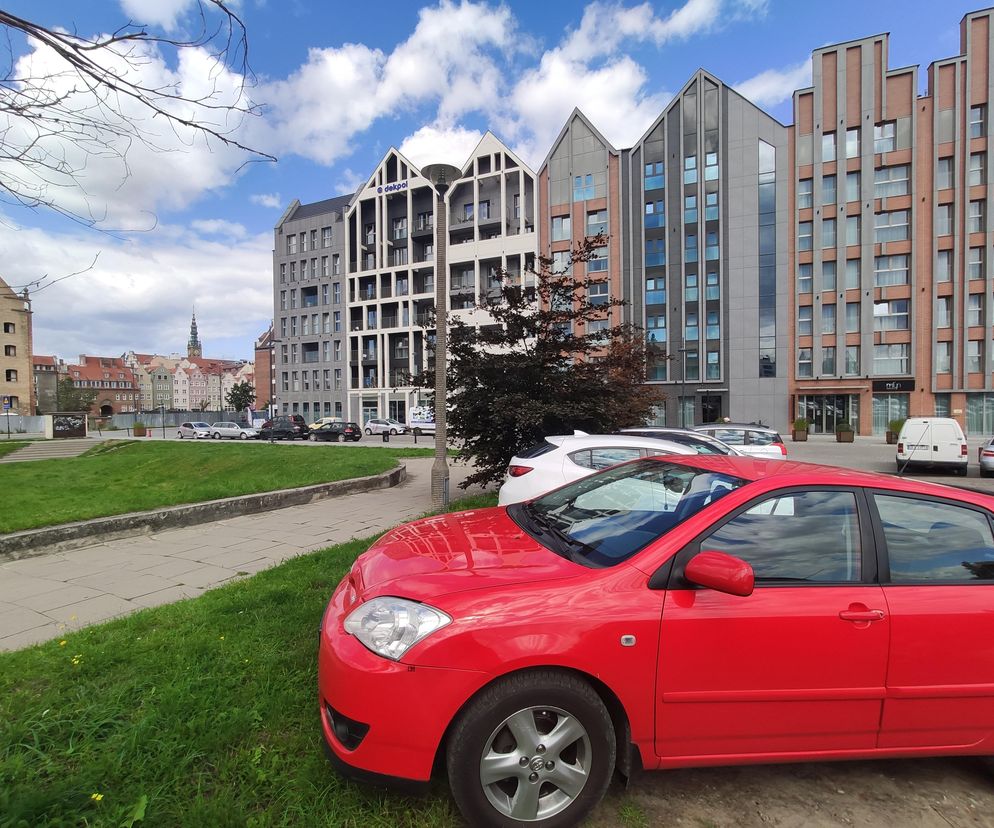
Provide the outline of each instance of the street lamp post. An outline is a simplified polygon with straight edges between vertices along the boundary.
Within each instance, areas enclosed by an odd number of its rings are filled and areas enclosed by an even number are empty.
[[[682,355],[682,369],[681,392],[680,404],[681,422],[681,428],[686,428],[686,413],[685,404],[687,371],[686,354],[689,349],[685,347],[680,347],[679,351]]]
[[[449,472],[446,453],[447,431],[446,391],[447,371],[447,208],[445,202],[445,196],[451,184],[461,177],[462,171],[456,166],[439,163],[425,166],[421,171],[433,186],[436,194],[435,223],[435,306],[436,326],[435,359],[435,459],[431,474],[431,493],[433,505],[443,507],[449,503]]]

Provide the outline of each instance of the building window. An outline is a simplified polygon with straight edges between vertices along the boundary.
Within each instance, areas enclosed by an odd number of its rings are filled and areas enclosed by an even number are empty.
[[[874,172],[874,198],[879,198],[909,194],[909,165],[896,165],[896,166],[877,168]]]
[[[589,305],[603,305],[607,304],[609,297],[608,285],[605,281],[588,284],[587,292]]]
[[[717,153],[710,152],[705,154],[705,180],[717,180],[719,172]]]
[[[695,311],[690,311],[686,313],[685,340],[690,341],[697,341],[699,338],[699,324],[698,313]]]
[[[662,315],[652,315],[647,317],[647,324],[648,338],[650,342],[665,342],[667,338],[666,331],[666,318]]]
[[[403,240],[408,237],[407,216],[394,218],[392,222],[393,233],[392,238],[395,240]]]
[[[696,155],[689,155],[684,158],[684,184],[692,184],[697,183],[698,178],[697,173],[697,159]]]
[[[845,241],[847,246],[858,246],[860,243],[860,238],[861,216],[848,216],[846,219],[846,239]]]
[[[847,129],[846,134],[846,158],[858,158],[860,154],[860,131],[858,127]]]
[[[684,223],[695,223],[698,221],[697,198],[695,195],[685,196],[684,215]]]
[[[644,178],[645,189],[647,190],[664,188],[665,182],[665,166],[663,161],[645,163]]]
[[[986,152],[971,153],[969,158],[968,179],[968,185],[971,186],[985,184]]]
[[[951,281],[952,277],[952,251],[948,250],[939,250],[937,256],[935,274],[935,278],[937,282],[942,282]]]
[[[322,231],[322,248],[329,248],[332,244],[332,227],[323,227],[321,233]]]
[[[846,176],[846,202],[855,202],[859,201],[861,197],[860,176],[860,172],[849,172]]]
[[[813,289],[813,265],[809,263],[798,265],[797,276],[797,289],[798,293],[810,293]]]
[[[909,231],[908,222],[909,210],[899,210],[875,214],[874,240],[876,243],[907,240]]]
[[[333,332],[341,332],[341,311],[334,311],[333,320]]]
[[[821,160],[824,162],[836,161],[836,137],[834,132],[830,132],[822,134],[822,153]]]
[[[340,275],[340,254],[333,254],[332,259],[332,275]]]
[[[822,248],[834,248],[837,242],[836,233],[836,220],[833,218],[824,218],[822,221]]]
[[[802,305],[798,307],[797,332],[798,336],[812,335],[813,331],[812,320],[812,305]]]
[[[822,205],[836,204],[837,199],[837,176],[834,174],[822,176]]]
[[[953,157],[943,157],[938,159],[936,171],[936,185],[938,189],[948,189],[954,187],[953,170],[953,165],[954,161]]]
[[[646,228],[657,228],[665,226],[665,203],[663,199],[656,201],[648,201],[645,203],[644,222]]]
[[[856,302],[846,303],[845,333],[858,333],[860,329],[860,303]]]
[[[967,266],[969,279],[981,279],[985,278],[985,249],[982,247],[971,247],[968,251],[968,259]]]
[[[909,299],[898,299],[896,300],[874,302],[874,331],[901,330],[908,330]]]
[[[968,207],[967,228],[967,232],[972,233],[977,233],[984,232],[985,226],[985,199],[976,200],[970,201]]]
[[[685,241],[685,252],[684,261],[689,263],[690,262],[698,262],[698,238],[696,234],[687,234]]]
[[[980,373],[982,370],[984,341],[971,340],[967,342],[966,355],[966,371],[969,373]]]
[[[491,214],[490,210],[491,204],[490,200],[483,200],[478,203],[478,218],[482,220],[486,220],[491,218]]]
[[[13,383],[18,381],[18,373],[16,369],[7,369],[5,372],[5,378],[7,382]]]
[[[708,272],[706,275],[706,288],[705,299],[709,301],[714,300],[718,300],[720,297],[720,286],[717,272]]]
[[[910,344],[906,343],[874,345],[874,374],[879,375],[909,374],[909,362]]]
[[[936,373],[951,373],[951,342],[939,342],[936,344],[935,359],[935,369]]]
[[[706,234],[706,253],[705,257],[706,261],[716,261],[719,257],[718,233],[715,231],[708,231]]]
[[[860,374],[860,357],[859,346],[855,345],[846,345],[846,355],[845,374],[851,376]]]
[[[837,284],[837,265],[835,260],[830,260],[822,262],[822,282],[821,289],[824,291],[835,291]]]
[[[874,286],[879,287],[891,285],[903,285],[909,283],[909,254],[899,254],[898,255],[880,256],[875,257]]]
[[[881,153],[893,151],[896,147],[896,122],[890,121],[879,124],[874,127],[874,153]]]
[[[286,279],[286,263],[281,263],[280,266],[280,283],[285,285]]]
[[[571,237],[571,218],[568,216],[554,216],[551,220],[551,237],[553,241],[569,240]]]
[[[808,178],[802,179],[798,182],[797,193],[797,207],[800,209],[813,208],[813,179]]]
[[[706,339],[711,340],[720,339],[720,324],[718,311],[708,311],[706,317]]]
[[[646,255],[646,266],[660,266],[665,265],[666,261],[665,256],[665,243],[663,239],[646,239],[645,245]]]
[[[821,334],[834,334],[836,330],[836,304],[823,304],[822,309],[822,313]]]
[[[332,298],[333,304],[341,304],[341,282],[335,282],[332,286]]]
[[[951,235],[953,231],[953,204],[945,204],[936,206],[935,218],[936,224],[936,230],[938,235]]]
[[[986,133],[986,105],[977,105],[971,107],[969,111],[969,138],[983,137]]]
[[[289,256],[291,254],[296,254],[297,250],[297,238],[295,234],[291,234],[286,237],[286,252]]]
[[[587,225],[586,236],[595,236],[607,232],[607,210],[605,210],[591,211],[587,213]]]
[[[16,357],[16,345],[4,345],[4,355],[10,357]]]
[[[967,326],[979,326],[983,325],[983,294],[969,294],[968,299],[966,321]]]
[[[951,301],[951,297],[946,296],[936,298],[935,324],[937,328],[946,328],[951,327],[952,322]]]
[[[665,280],[661,278],[658,279],[650,278],[646,280],[646,304],[652,304],[665,305],[666,299]]]
[[[696,273],[687,273],[685,276],[684,297],[684,301],[688,303],[692,302],[695,303],[699,301],[698,276]]]
[[[809,221],[805,222],[799,222],[798,227],[798,251],[811,251],[813,247],[813,223]]]
[[[718,351],[708,351],[706,354],[706,380],[716,380],[720,379],[720,355]]]
[[[705,193],[705,220],[709,221],[718,220],[718,192]]]
[[[574,177],[573,195],[573,201],[581,201],[595,198],[595,190],[592,174],[587,174]],[[472,205],[468,206],[472,209]]]
[[[822,348],[822,362],[821,373],[824,375],[834,375],[836,372],[835,368],[836,360],[836,350],[835,346],[826,346]]]
[[[811,378],[813,375],[812,360],[812,348],[802,348],[798,350],[797,376],[800,378]]]
[[[329,264],[329,260],[328,256],[321,256],[321,273],[322,277],[327,278],[330,274]]]

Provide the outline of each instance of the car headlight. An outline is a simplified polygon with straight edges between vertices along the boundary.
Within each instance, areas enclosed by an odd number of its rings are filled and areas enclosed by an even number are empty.
[[[427,605],[396,597],[379,597],[362,604],[351,612],[345,620],[344,625],[346,632],[353,635],[371,651],[392,660],[399,660],[409,648],[433,632],[451,623],[451,618],[446,614]]]

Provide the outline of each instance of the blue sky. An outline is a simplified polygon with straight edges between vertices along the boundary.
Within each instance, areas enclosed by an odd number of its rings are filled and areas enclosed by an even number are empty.
[[[531,2],[349,3],[314,0],[241,0],[233,4],[247,25],[255,84],[248,92],[264,114],[236,126],[238,140],[278,156],[279,162],[243,165],[244,155],[182,135],[162,134],[155,152],[132,146],[125,168],[108,160],[88,164],[85,193],[67,189],[58,196],[71,208],[87,207],[103,218],[98,229],[84,228],[55,214],[0,204],[1,277],[12,286],[28,285],[94,267],[37,292],[34,299],[35,351],[74,360],[79,353],[118,355],[127,350],[164,353],[184,351],[194,304],[207,356],[252,359],[252,343],[272,318],[272,227],[291,200],[315,201],[355,190],[390,146],[397,146],[416,163],[443,161],[461,164],[484,130],[491,129],[527,161],[538,166],[573,106],[579,106],[616,146],[630,146],[697,67],[704,66],[785,123],[791,123],[790,89],[809,83],[810,50],[825,44],[890,31],[890,67],[919,64],[922,89],[928,63],[959,52],[959,19],[978,5],[954,0],[804,3],[793,0],[666,0],[662,2]],[[195,25],[196,0],[7,1],[7,11],[43,24],[90,35],[114,30],[130,19],[180,37]],[[169,80],[189,89],[204,81],[206,62],[161,51],[138,70],[153,81]],[[51,66],[51,56],[15,39],[17,68]],[[222,89],[238,79],[221,77]]]

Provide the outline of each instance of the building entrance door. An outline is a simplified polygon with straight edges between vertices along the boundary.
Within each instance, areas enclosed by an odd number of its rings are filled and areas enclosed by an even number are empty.
[[[701,397],[702,423],[711,423],[720,421],[722,417],[722,397],[719,395],[704,395]]]

